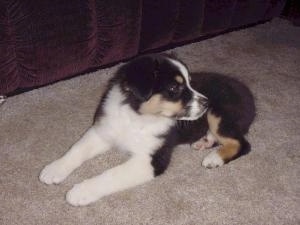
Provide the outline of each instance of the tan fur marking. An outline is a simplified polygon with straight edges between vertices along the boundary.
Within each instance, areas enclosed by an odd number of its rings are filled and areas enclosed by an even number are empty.
[[[184,81],[183,77],[179,75],[178,74],[175,78],[175,79],[178,83],[182,84]]]
[[[239,151],[240,147],[240,142],[232,138],[225,137],[219,134],[218,129],[219,131],[219,125],[221,121],[221,118],[214,115],[210,112],[208,112],[207,117],[210,131],[221,145],[223,145],[218,151],[218,153],[222,159],[226,162],[230,161]]]
[[[159,94],[155,94],[146,102],[142,103],[141,108],[140,106],[139,112],[143,114],[158,114],[160,112],[159,105],[160,105],[162,96]]]
[[[180,112],[183,108],[182,102],[180,101],[176,102],[172,102],[164,100],[162,96],[159,94],[155,94],[146,102],[144,102],[141,106],[139,110],[140,113],[145,114],[158,114],[169,117],[173,116]]]
[[[209,123],[209,129],[213,135],[217,138],[218,134],[219,122],[220,124],[221,118],[217,117],[214,115],[209,111],[207,115],[208,125]]]
[[[228,138],[221,148],[218,151],[218,153],[222,159],[226,162],[230,161],[232,158],[238,154],[240,147],[240,145],[238,141],[234,139],[230,139]]]
[[[162,109],[161,111],[161,115],[168,116],[168,117],[173,116],[179,113],[183,108],[182,101],[175,102],[163,101],[162,102],[161,109]]]

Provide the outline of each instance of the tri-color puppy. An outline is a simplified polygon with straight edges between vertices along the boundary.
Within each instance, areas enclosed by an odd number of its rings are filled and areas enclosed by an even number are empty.
[[[108,170],[100,175],[77,184],[67,193],[66,198],[69,203],[75,206],[85,205],[94,202],[102,197],[146,182],[163,173],[168,166],[174,147],[179,144],[196,142],[192,146],[198,149],[209,148],[216,143],[221,144],[221,148],[209,154],[204,160],[202,165],[208,168],[220,166],[244,153],[249,149],[249,145],[244,136],[254,118],[254,103],[250,91],[242,84],[230,78],[214,74],[198,74],[193,76],[191,85],[191,77],[186,66],[179,61],[168,56],[156,55],[147,55],[135,59],[121,67],[110,82],[97,110],[92,127],[82,137],[64,156],[48,165],[43,169],[40,175],[40,180],[47,184],[57,184],[61,182],[73,171],[80,166],[83,162],[107,151],[114,147],[131,153],[131,158],[123,164]]]

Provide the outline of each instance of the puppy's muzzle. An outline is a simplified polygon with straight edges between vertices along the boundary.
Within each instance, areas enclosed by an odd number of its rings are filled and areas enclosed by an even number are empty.
[[[192,99],[186,106],[184,109],[177,117],[178,120],[196,120],[203,116],[207,110],[208,106],[208,100],[205,96],[201,95],[194,95]]]

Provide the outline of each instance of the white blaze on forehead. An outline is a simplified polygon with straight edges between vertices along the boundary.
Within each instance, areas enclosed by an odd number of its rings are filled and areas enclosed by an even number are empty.
[[[185,79],[186,81],[187,87],[194,93],[196,97],[201,97],[207,99],[207,97],[201,94],[192,88],[190,84],[189,73],[186,67],[180,62],[176,60],[169,58],[168,58],[171,63],[177,67]]]

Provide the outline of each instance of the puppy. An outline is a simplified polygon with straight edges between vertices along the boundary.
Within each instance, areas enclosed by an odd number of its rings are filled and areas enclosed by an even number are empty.
[[[223,145],[220,149],[207,156],[203,162],[203,166],[210,168],[220,166],[241,154],[248,144],[243,136],[247,131],[253,118],[253,112],[251,111],[254,106],[250,93],[246,87],[235,81],[218,75],[208,76],[201,74],[194,76],[194,82],[191,86],[191,77],[185,65],[179,61],[168,56],[156,55],[146,55],[138,58],[121,67],[110,82],[95,114],[93,125],[83,136],[64,156],[48,165],[43,169],[40,175],[40,180],[47,184],[57,184],[61,182],[73,171],[80,166],[83,162],[107,151],[114,147],[121,150],[129,152],[131,156],[127,162],[108,170],[97,176],[77,184],[67,193],[66,198],[71,205],[78,206],[90,204],[104,196],[144,183],[163,173],[168,166],[174,147],[179,144],[196,142],[192,146],[198,149],[208,148],[217,143]],[[198,90],[192,89],[193,84]]]

